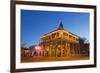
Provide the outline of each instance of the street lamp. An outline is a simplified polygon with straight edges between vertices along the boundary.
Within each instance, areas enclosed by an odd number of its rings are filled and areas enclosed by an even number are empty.
[[[35,47],[36,50],[41,50],[41,46],[37,45]]]

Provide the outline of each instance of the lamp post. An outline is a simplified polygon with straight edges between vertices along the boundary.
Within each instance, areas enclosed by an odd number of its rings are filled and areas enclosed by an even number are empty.
[[[42,56],[40,55],[41,53],[41,48],[42,50],[41,46],[37,45],[35,46],[36,54],[37,52],[38,56]]]

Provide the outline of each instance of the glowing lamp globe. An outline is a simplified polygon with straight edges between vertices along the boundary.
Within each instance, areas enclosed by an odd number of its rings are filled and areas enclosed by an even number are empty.
[[[42,48],[39,46],[35,46],[36,51],[37,50],[40,50]]]

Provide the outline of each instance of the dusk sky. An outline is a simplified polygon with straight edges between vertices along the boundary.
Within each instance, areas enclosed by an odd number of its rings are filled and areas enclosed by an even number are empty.
[[[57,29],[57,28],[59,25],[59,21],[61,20],[65,29],[83,38],[84,36],[89,42],[90,37],[89,39],[89,13],[84,13],[80,12],[82,13],[76,12],[63,12],[47,11],[43,11],[27,10],[21,10],[21,43],[23,44],[27,44],[24,46],[28,47],[32,45],[38,44],[40,41],[40,37],[41,37],[45,34],[56,29]]]

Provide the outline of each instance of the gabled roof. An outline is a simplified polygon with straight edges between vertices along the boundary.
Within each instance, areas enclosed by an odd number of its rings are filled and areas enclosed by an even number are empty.
[[[43,35],[44,36],[55,31],[60,30],[65,30],[66,31],[63,26],[63,24],[61,20],[60,23],[57,29],[54,30]],[[78,37],[80,36],[78,36],[67,30],[67,32],[68,32],[73,35]]]

